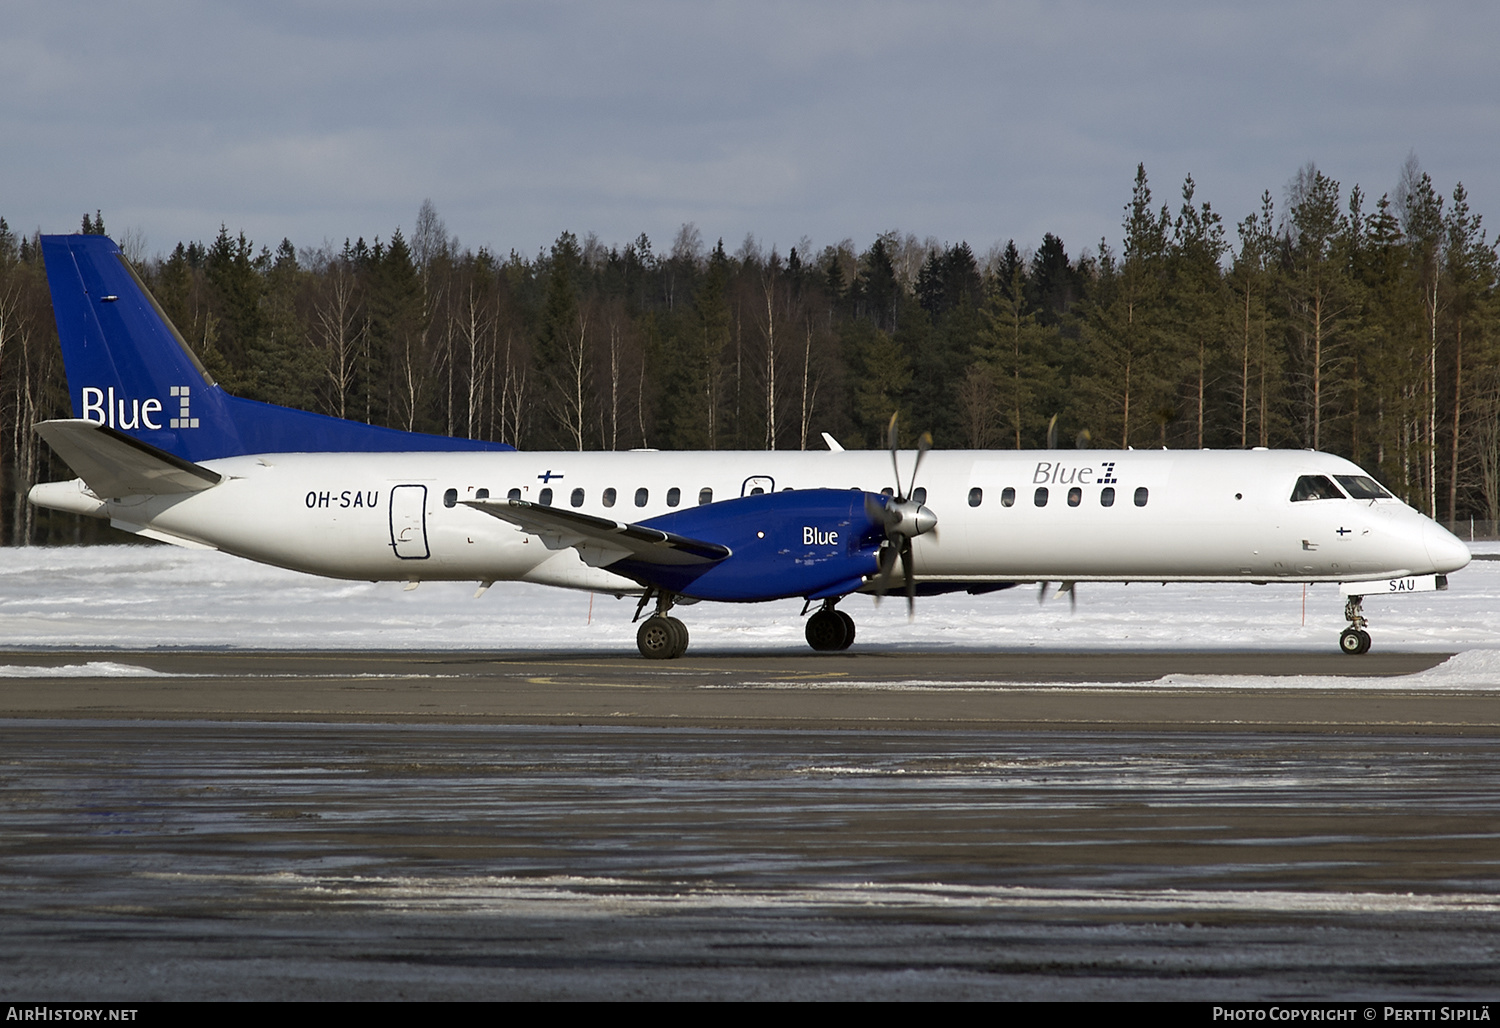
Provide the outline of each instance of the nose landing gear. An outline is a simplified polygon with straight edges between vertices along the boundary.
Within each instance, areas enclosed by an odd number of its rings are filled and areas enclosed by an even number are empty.
[[[1362,596],[1351,594],[1346,603],[1345,616],[1351,625],[1340,634],[1339,643],[1342,652],[1351,655],[1359,655],[1368,652],[1372,643],[1369,633],[1365,630],[1368,623],[1362,612]]]

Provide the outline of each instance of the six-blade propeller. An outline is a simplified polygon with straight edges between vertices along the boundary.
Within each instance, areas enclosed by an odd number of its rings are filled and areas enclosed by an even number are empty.
[[[901,563],[907,598],[909,615],[914,611],[915,581],[912,538],[936,529],[937,519],[933,512],[914,498],[916,478],[923,457],[932,445],[931,433],[924,433],[919,440],[917,454],[907,489],[903,489],[899,469],[897,415],[893,414],[888,431],[888,443],[892,458],[896,490],[882,502],[868,493],[865,497],[866,516],[882,525],[886,539],[879,556],[879,575],[876,594],[877,600],[888,591],[897,560]]]

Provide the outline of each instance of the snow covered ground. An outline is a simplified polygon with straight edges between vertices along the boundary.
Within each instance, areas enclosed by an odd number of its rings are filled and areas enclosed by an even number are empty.
[[[634,600],[501,582],[475,600],[473,583],[426,583],[408,592],[402,584],[333,581],[259,565],[215,552],[154,545],[71,548],[0,548],[0,647],[148,648],[157,646],[340,649],[566,650],[634,653]],[[858,621],[860,649],[1124,650],[1257,648],[1332,652],[1343,626],[1343,598],[1332,584],[1306,588],[1299,585],[1084,584],[1074,612],[1064,596],[1039,605],[1035,586],[977,597],[963,595],[918,599],[916,620],[908,624],[903,597],[894,597],[877,607],[870,598],[852,597],[843,605]],[[1410,651],[1497,650],[1468,661],[1500,659],[1500,560],[1478,560],[1451,577],[1449,591],[1365,599],[1376,648]],[[800,600],[748,605],[704,603],[678,609],[698,651],[805,652]],[[1500,543],[1478,543],[1474,552],[1500,556]]]

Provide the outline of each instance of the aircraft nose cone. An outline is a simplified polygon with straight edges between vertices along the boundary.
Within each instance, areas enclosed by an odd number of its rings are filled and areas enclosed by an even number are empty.
[[[1461,569],[1471,561],[1471,555],[1466,545],[1454,535],[1435,523],[1429,521],[1423,531],[1423,542],[1436,573],[1443,574]]]

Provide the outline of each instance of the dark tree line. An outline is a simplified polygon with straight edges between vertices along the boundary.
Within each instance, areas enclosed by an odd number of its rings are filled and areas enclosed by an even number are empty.
[[[747,449],[819,447],[825,431],[847,446],[878,446],[891,413],[945,447],[1311,447],[1348,455],[1417,507],[1441,517],[1500,519],[1500,340],[1496,330],[1497,255],[1460,184],[1445,196],[1411,160],[1396,195],[1370,200],[1309,166],[1296,175],[1279,210],[1270,194],[1231,230],[1187,179],[1176,202],[1157,204],[1143,167],[1137,170],[1117,247],[1106,239],[1070,258],[1062,240],[1048,233],[1033,250],[1010,242],[986,252],[890,232],[869,243],[766,251],[750,236],[732,253],[686,224],[662,253],[643,235],[621,247],[565,232],[535,257],[461,248],[426,202],[411,234],[300,250],[286,239],[273,249],[222,228],[211,243],[189,242],[150,262],[121,239],[169,316],[223,386],[243,396],[400,428],[506,441],[527,449]],[[0,219],[0,459],[8,488],[0,499],[0,530],[8,543],[83,537],[87,530],[26,508],[30,483],[65,474],[28,428],[35,420],[67,415],[67,396],[36,238],[18,238]],[[83,231],[104,233],[103,213],[83,217]]]

